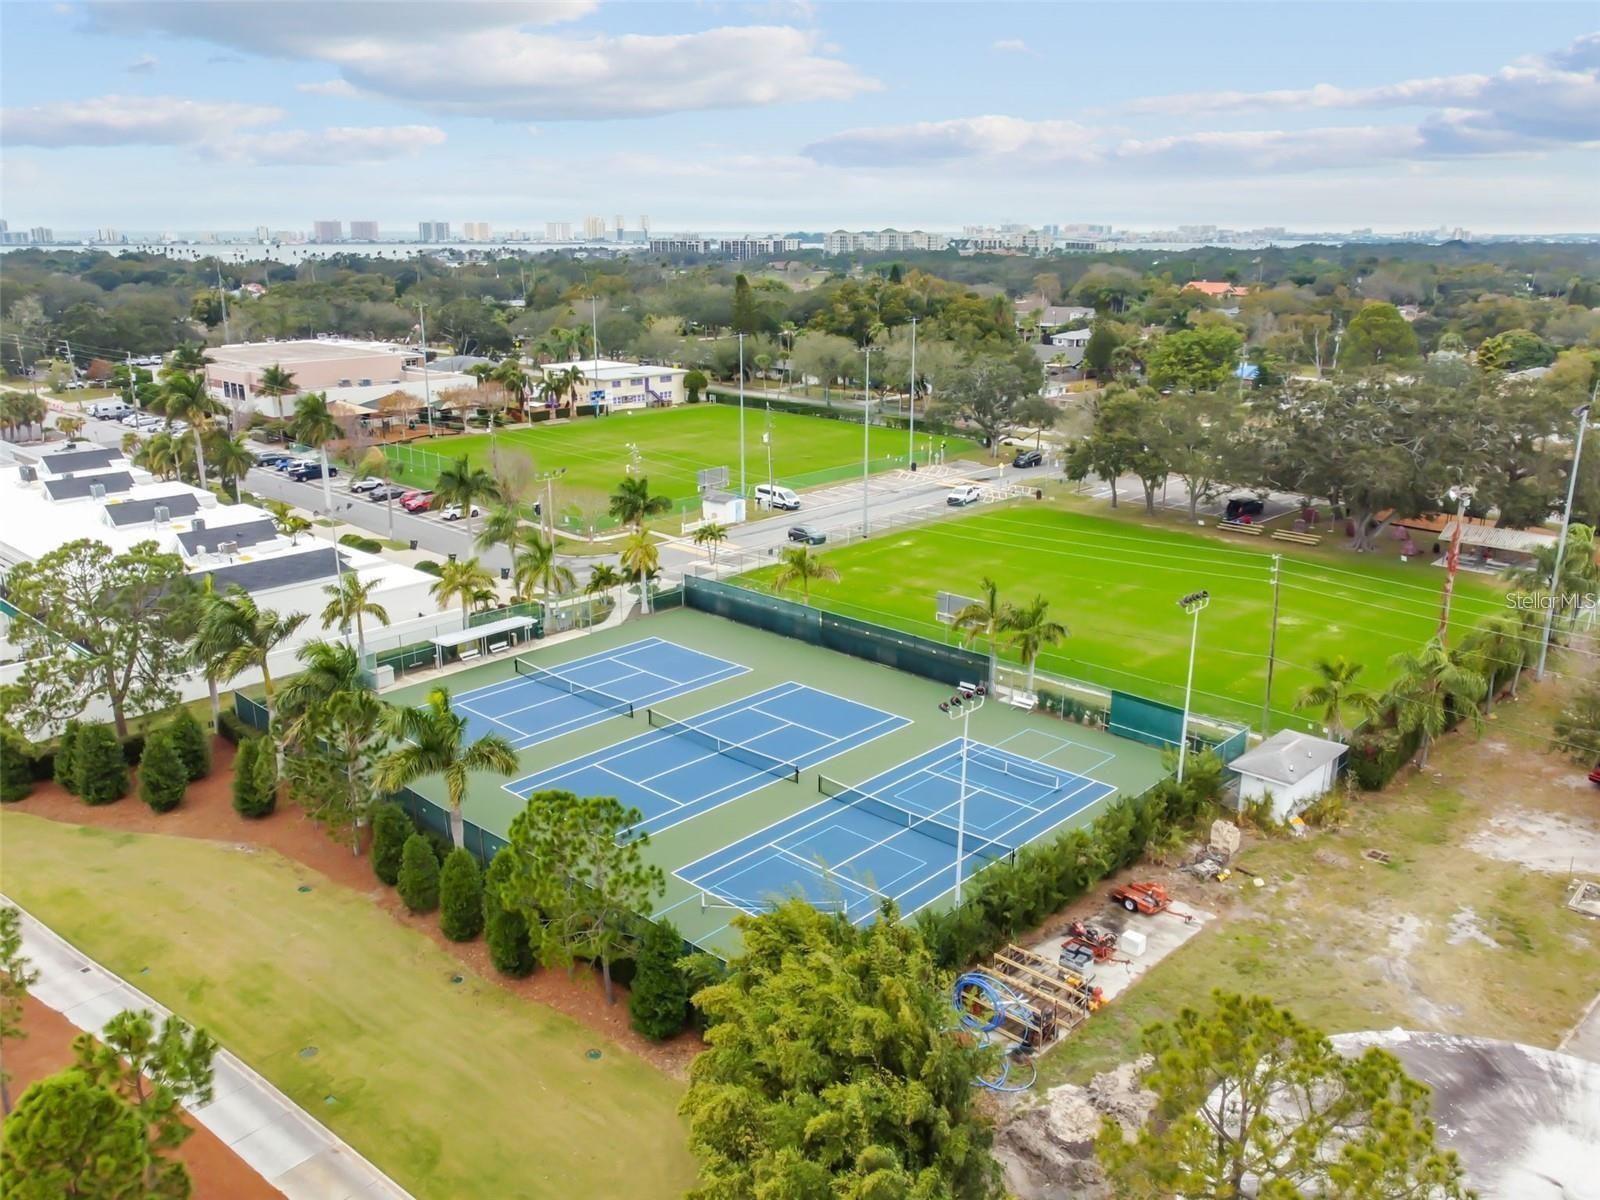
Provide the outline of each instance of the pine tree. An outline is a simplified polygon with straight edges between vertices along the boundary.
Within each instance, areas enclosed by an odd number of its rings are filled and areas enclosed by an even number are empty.
[[[80,727],[73,749],[73,763],[77,794],[88,804],[96,806],[112,803],[128,794],[130,783],[129,773],[122,747],[110,726],[103,724],[90,724]]]
[[[176,808],[183,799],[188,783],[188,773],[171,727],[153,730],[147,738],[139,769],[139,791],[141,799],[155,812],[164,813]]]
[[[186,707],[179,707],[166,727],[172,736],[174,745],[183,761],[188,781],[193,782],[205,777],[211,770],[211,748],[209,735],[200,723]]]
[[[55,782],[70,793],[76,794],[78,789],[76,769],[76,754],[78,738],[82,726],[76,719],[67,721],[58,739],[54,757],[54,766],[53,770]]]
[[[414,913],[430,912],[439,906],[439,862],[429,841],[420,834],[413,833],[405,842],[397,885],[400,897],[410,911]]]
[[[648,1038],[658,1041],[674,1036],[683,1029],[687,1015],[689,995],[687,978],[677,965],[683,953],[682,937],[669,922],[651,922],[640,942],[636,973],[630,987],[629,1006],[630,1018],[634,1029]]]
[[[513,853],[509,847],[504,847],[495,854],[484,877],[483,904],[485,936],[491,962],[502,974],[520,978],[531,974],[536,964],[530,938],[527,918],[520,909],[509,908],[500,900],[500,891],[514,870]]]
[[[446,858],[440,874],[439,891],[441,914],[441,928],[446,937],[454,941],[468,941],[477,937],[483,928],[483,892],[480,872],[476,861],[470,851],[459,847],[452,850]]]
[[[276,803],[276,765],[274,748],[267,738],[254,736],[241,739],[234,759],[232,788],[233,806],[240,815],[252,819],[265,817],[274,811]]]
[[[412,821],[400,805],[389,802],[377,806],[373,818],[373,835],[371,859],[374,873],[381,882],[394,887],[398,882],[403,852],[407,840],[415,831]]]
[[[25,798],[34,790],[33,761],[29,746],[24,736],[10,726],[0,724],[0,802],[14,802]]]
[[[269,737],[260,738],[264,744],[257,756],[254,765],[255,782],[254,791],[258,801],[257,811],[247,815],[255,817],[266,817],[275,811],[279,793],[278,760],[276,750]]]
[[[0,1192],[10,1200],[57,1200],[68,1196],[88,1200],[124,1200],[149,1194],[142,1184],[152,1160],[140,1116],[121,1102],[111,1090],[94,1082],[82,1070],[70,1069],[34,1082],[22,1095],[14,1112],[5,1120],[3,1148],[0,1152]]]

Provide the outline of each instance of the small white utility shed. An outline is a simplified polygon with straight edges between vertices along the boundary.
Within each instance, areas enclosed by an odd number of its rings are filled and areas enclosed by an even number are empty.
[[[1339,742],[1285,729],[1273,735],[1259,745],[1234,759],[1228,766],[1240,776],[1240,803],[1255,801],[1268,794],[1272,796],[1274,821],[1286,821],[1332,787],[1339,758],[1346,752],[1346,746]]]

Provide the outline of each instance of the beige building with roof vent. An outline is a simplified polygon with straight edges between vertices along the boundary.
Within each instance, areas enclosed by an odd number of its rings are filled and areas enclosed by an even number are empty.
[[[1283,823],[1333,786],[1339,760],[1348,749],[1340,742],[1284,729],[1266,739],[1256,747],[1234,759],[1228,766],[1240,777],[1240,805],[1271,795],[1273,820]]]

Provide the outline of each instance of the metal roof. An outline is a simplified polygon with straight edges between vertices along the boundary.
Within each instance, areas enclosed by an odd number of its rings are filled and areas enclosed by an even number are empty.
[[[526,629],[536,623],[534,618],[526,616],[515,616],[473,627],[436,636],[429,639],[434,645],[442,647],[453,647],[481,640],[489,636]]]
[[[200,510],[199,498],[193,492],[177,492],[169,495],[110,501],[104,506],[112,525],[119,527],[154,522],[156,508],[164,507],[172,519],[190,517]]]
[[[43,455],[39,459],[39,465],[57,475],[106,467],[123,457],[119,451],[97,447],[85,449],[60,451]]]
[[[221,592],[237,585],[252,594],[335,576],[339,572],[332,547],[296,553],[275,554],[258,559],[196,572],[196,576],[211,576],[217,591]],[[345,568],[351,570],[349,559],[344,558]]]
[[[216,553],[218,545],[225,543],[233,543],[242,548],[275,538],[279,532],[275,523],[270,517],[257,520],[226,525],[209,525],[198,529],[192,528],[176,535],[186,553],[193,554],[201,547]]]
[[[127,470],[87,475],[66,476],[44,480],[43,485],[53,500],[73,499],[91,496],[94,485],[102,485],[108,494],[130,491],[133,486],[132,476]]]
[[[1283,785],[1294,784],[1340,758],[1348,749],[1342,743],[1284,729],[1264,740],[1261,744],[1232,760],[1228,765],[1233,771]]]
[[[1485,547],[1490,549],[1529,554],[1541,548],[1553,544],[1555,536],[1547,531],[1525,529],[1497,528],[1492,526],[1469,523],[1463,523],[1461,531],[1461,543],[1466,546]],[[1439,539],[1443,544],[1453,540],[1456,522],[1452,519],[1440,533]]]

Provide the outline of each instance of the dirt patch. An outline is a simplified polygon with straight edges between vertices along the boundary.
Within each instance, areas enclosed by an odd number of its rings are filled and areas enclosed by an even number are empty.
[[[360,893],[400,921],[423,932],[478,975],[527,1000],[550,1007],[621,1044],[667,1074],[686,1079],[688,1064],[704,1045],[696,1035],[687,1033],[665,1043],[652,1043],[635,1033],[629,1024],[626,988],[616,987],[617,1003],[607,1006],[598,973],[584,968],[570,976],[564,971],[539,970],[525,980],[508,979],[492,968],[484,942],[454,943],[442,936],[436,914],[417,916],[406,911],[396,892],[375,879],[365,852],[358,858],[291,804],[264,819],[247,820],[232,810],[231,797],[234,746],[221,738],[213,740],[213,772],[190,786],[180,806],[166,814],[156,814],[137,798],[137,782],[124,800],[105,806],[89,806],[49,781],[14,808],[59,822],[121,831],[160,834],[221,842],[247,849],[271,850],[314,870],[334,883]]]
[[[1600,874],[1600,830],[1591,822],[1559,813],[1537,811],[1519,807],[1499,812],[1465,842],[1467,848],[1486,857],[1519,864],[1532,870],[1557,874]]]
[[[1139,1086],[1139,1077],[1153,1062],[1146,1056],[1093,1077],[1085,1088],[1069,1084],[1051,1088],[1040,1105],[1018,1112],[998,1134],[994,1154],[1001,1164],[1009,1193],[1025,1200],[1096,1200],[1109,1195],[1103,1172],[1094,1154],[1094,1143],[1106,1118],[1117,1121],[1129,1134],[1141,1126],[1153,1110],[1156,1097]]]
[[[282,1195],[209,1130],[186,1114],[185,1122],[195,1131],[175,1153],[185,1164],[193,1181],[195,1197],[227,1197],[231,1200],[282,1200]],[[62,1015],[30,996],[24,999],[22,1025],[25,1038],[6,1041],[6,1069],[12,1073],[11,1090],[14,1100],[31,1083],[72,1065],[71,1041],[81,1032]]]
[[[1474,909],[1470,906],[1464,906],[1456,911],[1449,921],[1447,941],[1449,945],[1460,945],[1469,942],[1475,942],[1491,949],[1500,949],[1499,944],[1484,929]]]

